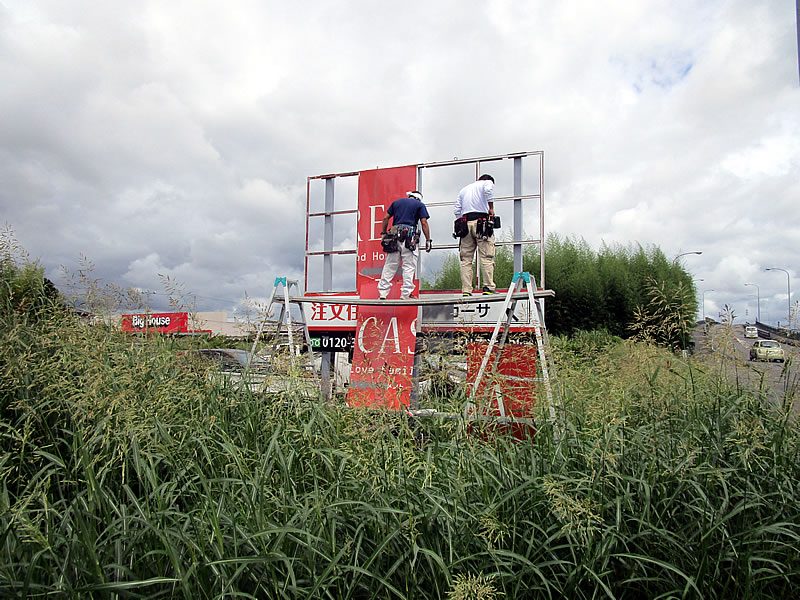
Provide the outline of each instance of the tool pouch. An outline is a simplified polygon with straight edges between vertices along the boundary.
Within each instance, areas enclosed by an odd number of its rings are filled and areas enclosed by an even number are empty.
[[[482,218],[477,220],[476,227],[476,237],[482,240],[486,240],[493,236],[494,226],[495,219],[486,218]]]
[[[466,216],[462,216],[454,220],[454,224],[453,237],[457,239],[465,237],[469,232],[467,220]]]
[[[399,251],[398,238],[398,234],[391,231],[383,235],[381,239],[381,245],[385,253],[393,253]]]

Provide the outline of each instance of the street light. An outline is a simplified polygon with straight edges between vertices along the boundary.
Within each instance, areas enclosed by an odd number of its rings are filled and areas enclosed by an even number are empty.
[[[705,305],[705,296],[706,292],[711,292],[716,290],[710,289],[707,290],[704,290],[702,294],[703,314],[703,319],[704,325],[706,320]]]
[[[696,290],[696,283],[698,282],[702,282],[706,281],[702,278],[692,278],[692,281],[693,285],[695,288]]]
[[[785,269],[779,268],[766,268],[765,271],[772,271],[776,270],[786,272],[787,280],[787,292],[788,296],[787,300],[788,308],[788,318],[787,323],[789,329],[791,326],[791,297],[790,280],[790,276],[789,272]]]
[[[761,322],[760,313],[760,289],[758,285],[753,283],[746,283],[743,285],[748,286],[753,286],[757,288],[757,322]]]
[[[675,257],[673,260],[673,263],[676,263],[678,259],[682,256],[689,255],[701,255],[703,251],[692,251],[688,252],[684,252],[677,255]]]

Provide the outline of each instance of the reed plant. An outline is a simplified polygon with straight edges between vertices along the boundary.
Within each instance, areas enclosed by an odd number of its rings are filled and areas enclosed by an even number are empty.
[[[469,436],[459,421],[414,421],[400,413],[356,410],[291,393],[259,394],[187,371],[167,338],[135,338],[86,322],[56,303],[33,318],[19,305],[5,304],[0,309],[0,589],[3,597],[236,598],[789,598],[800,581],[800,435],[785,409],[763,401],[759,393],[731,385],[714,370],[647,343],[621,340],[603,332],[554,339],[559,436],[542,413],[535,438],[522,442],[489,432]]]

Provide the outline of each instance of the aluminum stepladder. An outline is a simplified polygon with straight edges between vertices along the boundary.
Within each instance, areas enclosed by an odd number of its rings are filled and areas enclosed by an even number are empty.
[[[301,295],[299,291],[299,282],[295,280],[289,280],[285,277],[275,277],[273,293],[264,317],[261,321],[251,351],[251,357],[255,355],[259,340],[274,306],[280,306],[280,314],[275,324],[275,329],[273,333],[273,352],[277,350],[280,343],[283,326],[287,335],[291,362],[300,354],[301,347],[295,343],[296,328],[300,327],[308,348],[311,348],[310,336],[302,303],[290,301],[290,291],[293,286],[297,297]],[[300,322],[293,322],[291,312],[291,304],[295,304],[299,307],[300,315]],[[280,294],[279,286],[282,286],[282,294]]]
[[[549,416],[552,423],[556,425],[556,416],[550,379],[549,354],[546,350],[549,346],[549,341],[543,319],[543,311],[541,300],[537,300],[534,295],[535,281],[529,272],[515,272],[502,307],[502,314],[498,319],[484,355],[470,392],[469,399],[465,407],[465,416],[469,416],[470,411],[475,411],[475,399],[486,371],[494,349],[497,345],[499,351],[495,354],[492,368],[492,372],[496,370],[502,350],[506,343],[517,302],[511,297],[521,290],[521,285],[525,285],[528,297],[530,316],[530,320],[533,326],[536,340],[538,358],[541,377],[531,377],[530,381],[541,381],[544,385],[548,406]],[[503,403],[502,394],[496,392],[496,398],[501,421],[508,421]],[[525,421],[523,418],[516,421]]]

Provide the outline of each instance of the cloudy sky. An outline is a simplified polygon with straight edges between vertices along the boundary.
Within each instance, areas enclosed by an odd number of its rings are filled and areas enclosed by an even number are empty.
[[[787,319],[787,275],[765,267],[785,268],[800,299],[800,99],[795,0],[608,0],[435,0],[389,3],[361,0],[342,1],[200,0],[140,1],[0,0],[0,218],[58,285],[65,285],[61,267],[74,274],[88,258],[94,266],[93,277],[122,286],[153,291],[152,304],[165,301],[165,280],[196,296],[198,310],[232,309],[245,297],[268,296],[276,274],[302,279],[307,176],[536,150],[545,151],[546,232],[584,238],[590,245],[639,243],[659,246],[668,256],[703,251],[678,258],[695,275],[709,315],[729,303],[742,318],[755,316],[757,294],[764,322]]]

